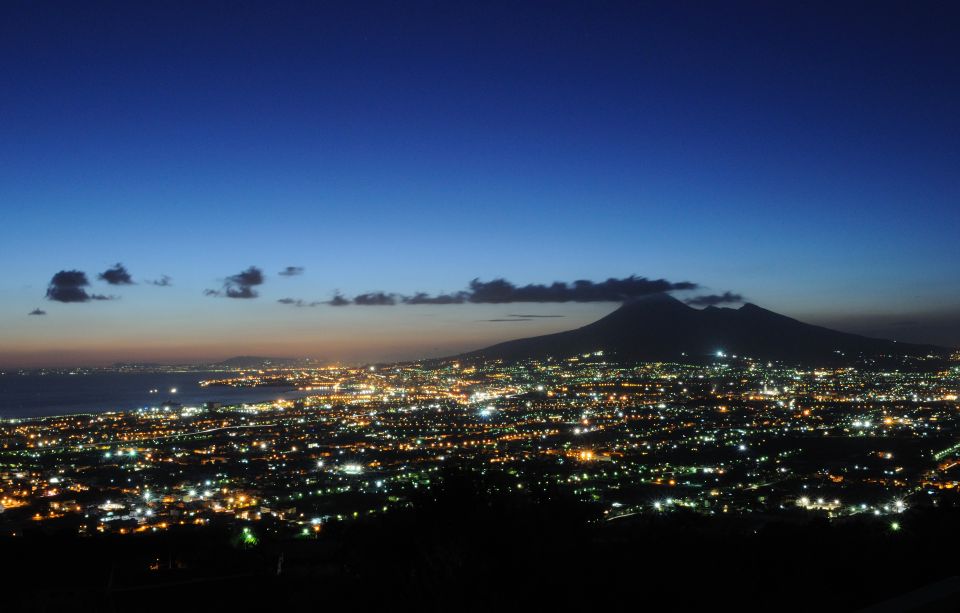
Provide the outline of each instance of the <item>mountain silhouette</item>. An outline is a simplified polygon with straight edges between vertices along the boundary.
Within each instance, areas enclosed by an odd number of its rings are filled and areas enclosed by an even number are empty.
[[[712,307],[697,310],[667,294],[656,294],[627,302],[614,312],[597,321],[575,330],[505,342],[467,354],[463,357],[513,361],[527,359],[563,358],[602,350],[622,361],[669,361],[701,359],[718,353],[789,362],[836,362],[874,356],[944,356],[949,350],[940,347],[902,343],[841,332],[804,323],[748,303],[737,309]]]

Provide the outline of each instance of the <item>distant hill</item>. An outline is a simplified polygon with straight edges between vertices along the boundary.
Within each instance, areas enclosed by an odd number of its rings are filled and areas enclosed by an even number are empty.
[[[214,364],[213,366],[228,368],[253,368],[274,367],[293,366],[303,364],[306,360],[293,358],[279,358],[255,356],[235,356]]]
[[[612,313],[593,323],[571,331],[504,342],[460,357],[469,358],[502,359],[507,361],[554,356],[560,358],[601,350],[611,353],[622,361],[667,361],[704,358],[721,353],[788,362],[831,362],[851,360],[862,356],[903,355],[945,355],[949,350],[940,347],[902,343],[841,332],[804,323],[748,303],[737,309],[711,307],[696,309],[666,294],[657,294],[628,302]]]

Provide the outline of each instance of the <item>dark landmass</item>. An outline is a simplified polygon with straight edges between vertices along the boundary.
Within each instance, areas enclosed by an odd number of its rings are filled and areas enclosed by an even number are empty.
[[[235,356],[211,365],[222,368],[252,368],[293,366],[302,365],[310,360],[294,358],[283,358],[252,356]]]
[[[225,524],[124,537],[100,535],[85,538],[39,529],[16,537],[0,536],[4,611],[137,611],[201,610],[264,611],[349,609],[407,611],[568,610],[728,609],[739,611],[846,611],[889,601],[918,590],[935,594],[922,611],[952,611],[960,604],[958,591],[933,589],[949,583],[955,572],[954,551],[960,543],[957,508],[916,508],[901,516],[901,528],[893,532],[886,522],[777,519],[772,521],[732,516],[704,517],[691,513],[603,521],[599,508],[589,508],[559,492],[538,495],[523,491],[491,496],[490,491],[508,474],[444,473],[443,496],[425,495],[408,510],[333,526],[304,538],[271,533],[267,525],[258,523],[256,540],[247,539],[242,528]]]
[[[111,368],[116,370],[133,369],[157,369],[167,367],[164,364],[156,362],[115,362]]]
[[[694,361],[715,357],[719,353],[792,363],[806,362],[811,364],[849,362],[865,357],[901,356],[946,356],[950,350],[941,347],[903,343],[842,332],[804,323],[748,303],[737,309],[712,307],[697,310],[666,294],[659,294],[630,301],[600,320],[576,330],[505,342],[461,356],[465,358],[501,359],[507,361],[530,359],[561,358],[602,351],[621,361]]]

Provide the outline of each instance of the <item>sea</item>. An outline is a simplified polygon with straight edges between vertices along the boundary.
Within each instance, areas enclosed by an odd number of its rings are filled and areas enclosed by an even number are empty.
[[[187,406],[199,405],[205,402],[218,402],[222,404],[254,403],[280,399],[293,399],[304,396],[305,392],[283,387],[246,387],[240,388],[217,386],[200,387],[199,381],[227,376],[225,372],[178,372],[144,373],[90,372],[47,374],[21,374],[8,372],[0,374],[0,418],[27,418],[66,414],[126,411],[147,407],[156,407],[166,402],[171,401]]]

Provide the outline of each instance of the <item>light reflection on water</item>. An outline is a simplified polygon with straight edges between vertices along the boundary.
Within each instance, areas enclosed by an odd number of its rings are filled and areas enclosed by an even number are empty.
[[[223,377],[225,373],[176,372],[172,373],[112,373],[21,375],[7,373],[0,376],[0,418],[31,417],[62,414],[132,410],[143,407],[158,406],[167,401],[173,401],[188,406],[211,402],[230,404],[261,402],[280,399],[295,399],[309,394],[287,387],[236,388],[215,386],[203,387],[198,384],[200,380]]]

